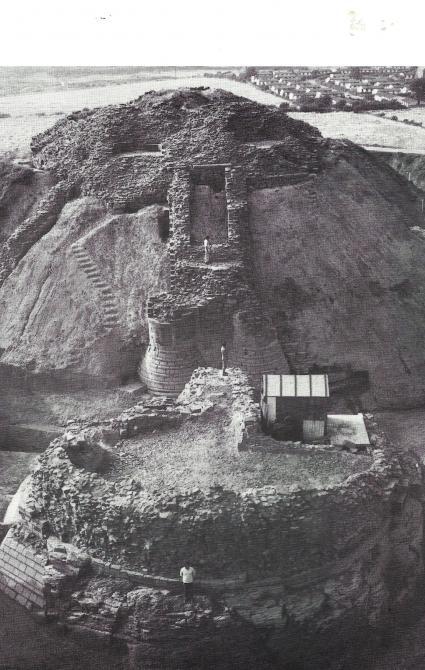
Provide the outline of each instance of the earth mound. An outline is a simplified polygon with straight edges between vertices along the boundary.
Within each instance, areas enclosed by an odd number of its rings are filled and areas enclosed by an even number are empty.
[[[316,366],[328,370],[359,371],[369,375],[371,395],[367,396],[367,405],[416,404],[425,398],[422,333],[425,320],[423,243],[411,228],[422,224],[409,186],[374,158],[353,144],[323,139],[317,130],[283,112],[221,91],[187,89],[149,93],[128,104],[75,112],[32,140],[33,166],[17,177],[36,184],[18,212],[9,202],[17,179],[9,179],[1,197],[8,206],[2,210],[0,233],[6,241],[1,254],[0,288],[0,364],[4,373],[25,383],[39,379],[44,387],[112,385],[133,377],[149,341],[146,303],[151,296],[169,290],[173,280],[171,257],[173,230],[170,191],[182,167],[191,173],[191,251],[196,249],[207,231],[218,245],[227,245],[226,222],[232,211],[224,196],[223,166],[238,166],[247,185],[245,234],[242,260],[250,274],[250,292],[260,306],[258,317],[265,330],[274,328],[289,369],[302,373]],[[178,287],[189,295],[195,286],[182,283]]]

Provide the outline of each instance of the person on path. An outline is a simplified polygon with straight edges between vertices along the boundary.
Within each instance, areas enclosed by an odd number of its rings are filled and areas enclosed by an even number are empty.
[[[226,344],[227,343],[223,342],[220,349],[221,353],[222,373],[223,376],[227,375],[226,369],[227,367],[227,351]]]
[[[180,573],[182,580],[183,585],[184,597],[185,602],[190,602],[193,598],[193,585],[195,574],[195,569],[188,564],[190,563],[185,563],[185,565],[181,568]]]
[[[207,265],[210,261],[211,253],[211,246],[210,239],[208,235],[207,234],[203,241],[204,247],[204,261]]]

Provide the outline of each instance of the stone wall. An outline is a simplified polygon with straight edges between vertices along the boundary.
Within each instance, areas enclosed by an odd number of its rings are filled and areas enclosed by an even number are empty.
[[[172,595],[178,587],[178,568],[189,555],[198,572],[198,591],[220,599],[246,625],[268,630],[269,645],[284,656],[293,636],[324,634],[344,625],[349,632],[360,622],[368,630],[377,629],[397,611],[409,607],[423,578],[423,473],[414,455],[400,453],[380,432],[372,419],[368,418],[374,457],[370,468],[327,488],[280,492],[276,486],[247,487],[238,491],[218,485],[205,489],[148,491],[134,479],[111,481],[106,475],[109,457],[124,438],[177,426],[215,411],[215,405],[225,402],[207,382],[213,371],[197,370],[176,403],[159,397],[146,404],[140,403],[108,423],[70,423],[63,437],[55,441],[41,457],[31,479],[31,487],[22,516],[24,533],[36,539],[35,546],[43,545],[42,530],[47,523],[51,533],[89,553],[95,581],[109,579],[107,589],[117,591],[119,582],[125,579],[127,589],[167,589]],[[233,418],[225,437],[235,456],[235,467],[243,468],[244,451],[238,451],[244,441],[255,445],[261,441],[258,412],[246,375],[230,371],[230,413]],[[108,635],[116,631],[114,615],[90,616],[84,608],[85,596],[75,598],[82,603],[70,615],[71,622],[94,628],[105,625]],[[264,453],[264,458],[273,459],[273,454]]]
[[[192,220],[191,231],[191,238],[193,242],[201,244],[206,235],[213,239],[215,244],[220,243],[225,243],[227,240],[226,204],[224,191],[215,192],[209,185],[200,184],[194,187],[191,203]]]
[[[411,468],[388,463],[382,451],[377,452],[373,469],[332,490],[303,492],[282,497],[272,486],[248,490],[239,496],[218,487],[206,494],[196,491],[185,494],[146,499],[130,485],[117,492],[105,484],[102,498],[91,498],[90,491],[93,475],[71,467],[62,449],[56,446],[48,456],[49,478],[36,477],[34,492],[46,507],[39,518],[48,517],[54,532],[70,536],[94,555],[98,573],[116,579],[129,578],[131,583],[156,588],[175,588],[176,567],[189,552],[201,578],[200,588],[217,594],[248,624],[272,629],[273,646],[283,651],[294,626],[306,631],[330,630],[346,621],[364,620],[366,626],[379,626],[394,608],[405,607],[415,597],[422,575],[422,504],[418,495],[423,483],[419,477],[415,480]]]
[[[37,167],[50,170],[59,179],[66,179],[71,183],[80,183],[82,195],[93,195],[117,208],[139,207],[149,204],[165,202],[175,166],[180,163],[189,165],[239,163],[250,164],[255,171],[263,174],[270,171],[266,167],[275,162],[277,172],[298,171],[307,160],[317,162],[320,157],[320,132],[306,124],[295,120],[278,110],[253,103],[220,91],[186,89],[177,91],[151,92],[132,102],[126,104],[76,112],[61,120],[45,132],[35,137],[32,142],[33,159]],[[162,143],[162,151],[154,155],[136,150],[117,156],[117,147],[130,141],[140,145],[153,142]],[[260,135],[262,139],[279,140],[267,151],[245,141],[256,141]]]
[[[33,518],[47,518],[56,534],[69,536],[98,555],[116,562],[123,562],[135,569],[145,568],[157,574],[174,576],[175,568],[188,553],[206,576],[244,574],[251,580],[260,572],[266,576],[296,581],[302,573],[315,574],[320,581],[336,579],[346,560],[351,566],[354,555],[367,562],[374,546],[381,557],[383,573],[396,560],[407,581],[404,587],[408,592],[422,571],[422,505],[415,490],[421,487],[422,480],[414,462],[375,449],[372,470],[351,477],[343,484],[328,490],[298,491],[288,495],[277,492],[274,487],[251,489],[239,494],[216,487],[207,492],[196,490],[180,494],[162,492],[148,498],[144,490],[130,484],[117,495],[113,484],[105,480],[102,484],[104,496],[92,499],[91,491],[98,475],[76,466],[70,461],[69,440],[56,441],[40,458],[41,467],[32,474],[32,500]],[[391,536],[395,528],[412,535],[409,542],[416,549],[403,558],[404,566],[391,545]],[[151,426],[156,414],[149,411],[144,414],[149,423],[144,425],[143,412],[127,419],[127,435]],[[241,433],[235,402],[235,435]],[[165,410],[172,421],[179,420],[174,410]],[[80,437],[72,435],[77,454]],[[246,415],[250,404],[239,410],[242,416]]]
[[[31,610],[44,608],[44,583],[46,556],[34,549],[30,544],[22,542],[11,529],[7,533],[0,546],[0,590],[23,606]]]
[[[189,168],[181,167],[176,169],[169,195],[170,209],[170,236],[168,247],[170,272],[168,293],[150,297],[147,312],[150,334],[149,344],[139,370],[140,377],[152,392],[177,395],[189,379],[192,371],[199,365],[220,366],[220,345],[226,341],[229,365],[245,369],[257,385],[261,374],[265,372],[285,372],[288,368],[273,326],[266,317],[256,297],[256,288],[250,260],[250,235],[248,225],[246,174],[240,167],[210,165],[202,167],[201,181],[206,181],[210,172],[217,177],[222,171],[226,211],[225,238],[221,229],[217,234],[219,242],[212,236],[213,247],[210,264],[204,264],[202,244],[196,244],[192,229],[191,205],[193,211],[195,179]]]

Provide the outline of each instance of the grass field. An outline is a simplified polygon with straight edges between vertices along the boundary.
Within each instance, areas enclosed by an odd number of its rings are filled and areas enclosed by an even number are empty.
[[[425,106],[421,107],[413,107],[408,109],[398,110],[389,110],[384,112],[386,118],[390,118],[393,116],[397,116],[400,123],[405,119],[423,123],[425,128]]]
[[[366,113],[340,112],[320,113],[311,112],[305,113],[300,112],[289,114],[294,118],[303,120],[318,128],[325,137],[337,138],[350,140],[361,145],[371,145],[415,151],[425,149],[425,129],[395,122],[389,119]],[[415,110],[389,111],[388,116],[396,115],[400,118],[412,118]],[[422,109],[416,111],[421,114],[425,122],[425,113]]]

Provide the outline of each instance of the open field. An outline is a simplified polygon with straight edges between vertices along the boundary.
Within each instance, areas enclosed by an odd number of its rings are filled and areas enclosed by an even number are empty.
[[[294,118],[303,120],[319,129],[323,136],[341,139],[347,139],[361,145],[376,145],[390,148],[408,150],[413,152],[425,149],[425,129],[395,122],[388,119],[365,113],[341,112],[320,113],[312,112],[289,113]],[[397,110],[390,113],[400,116],[414,112],[407,110],[401,112]],[[411,118],[406,116],[402,118]]]
[[[111,84],[121,84],[147,80],[164,79],[174,77],[184,77],[203,76],[204,72],[213,75],[219,68],[213,67],[187,66],[183,67],[165,66],[152,67],[134,66],[113,66],[95,67],[85,66],[75,67],[47,66],[43,67],[33,66],[25,67],[0,67],[0,96],[28,93],[38,93],[50,90],[62,90],[82,88],[89,88]],[[239,67],[231,67],[223,69],[237,73],[242,69]]]
[[[391,119],[392,116],[397,116],[401,123],[404,119],[411,120],[418,122],[422,122],[425,127],[425,106],[422,107],[414,107],[401,110],[390,110],[384,111],[385,117]]]

